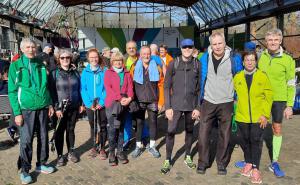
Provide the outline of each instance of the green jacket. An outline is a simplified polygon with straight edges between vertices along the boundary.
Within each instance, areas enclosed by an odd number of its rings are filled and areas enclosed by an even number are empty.
[[[250,91],[249,92],[245,77],[245,73],[246,72],[242,71],[235,75],[234,80],[234,88],[237,94],[237,106],[235,118],[236,121],[246,123],[258,123],[260,116],[264,116],[269,120],[271,111],[272,103],[272,88],[269,80],[266,74],[260,70],[257,70],[253,75],[252,83],[250,87]]]
[[[269,54],[267,50],[266,50],[262,53],[258,63],[258,68],[266,73],[271,83],[272,88],[273,92],[273,100],[276,101],[285,101],[287,102],[287,106],[293,107],[296,88],[295,87],[295,62],[291,56],[283,52],[283,50],[281,47],[279,55],[275,56],[274,58]]]
[[[36,110],[47,107],[51,104],[51,100],[47,85],[47,73],[45,65],[40,60],[36,59],[29,59],[23,54],[17,61],[12,63],[9,70],[8,77],[9,78],[8,83],[8,94],[11,106],[12,106],[13,112],[15,116],[21,115],[21,110]]]

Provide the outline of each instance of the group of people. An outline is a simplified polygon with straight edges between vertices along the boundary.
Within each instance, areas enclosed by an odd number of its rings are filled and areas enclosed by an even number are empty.
[[[75,151],[75,127],[78,114],[86,111],[90,126],[90,138],[94,143],[88,155],[95,158],[98,154],[101,160],[108,159],[109,165],[114,166],[128,163],[127,152],[124,152],[124,141],[125,135],[132,137],[132,121],[136,122],[135,135],[136,139],[135,148],[131,154],[132,158],[138,158],[145,149],[156,158],[162,156],[156,147],[158,113],[164,111],[168,124],[166,135],[166,158],[161,169],[161,174],[166,174],[171,170],[172,162],[172,153],[177,128],[180,124],[184,124],[185,132],[185,152],[184,163],[191,169],[196,169],[197,173],[204,174],[211,165],[210,134],[213,128],[217,127],[218,141],[216,155],[216,161],[219,175],[226,175],[229,162],[235,144],[240,145],[244,153],[244,160],[238,162],[242,175],[250,177],[252,183],[262,183],[262,178],[259,170],[263,139],[268,123],[272,116],[273,137],[270,146],[272,151],[270,168],[277,177],[284,177],[284,173],[280,168],[278,162],[282,140],[282,134],[281,130],[283,117],[290,118],[293,113],[292,109],[295,92],[295,61],[281,48],[282,33],[278,28],[267,32],[265,38],[267,48],[258,59],[255,50],[248,49],[241,55],[234,52],[226,44],[224,34],[216,32],[209,36],[210,45],[205,53],[198,59],[194,53],[195,45],[192,39],[183,39],[180,45],[182,55],[173,59],[167,52],[167,46],[163,44],[158,47],[155,43],[148,46],[142,46],[138,56],[136,42],[130,40],[126,45],[126,56],[116,49],[112,51],[108,48],[104,48],[101,55],[96,48],[89,49],[87,53],[87,59],[89,63],[80,75],[72,63],[72,54],[69,50],[61,49],[56,55],[57,67],[51,70],[36,56],[36,44],[32,39],[23,38],[20,47],[23,54],[17,61],[12,63],[8,73],[8,94],[15,118],[15,123],[19,126],[20,134],[20,154],[17,167],[21,170],[20,178],[23,184],[33,182],[30,174],[32,155],[32,140],[37,130],[37,156],[36,171],[48,174],[54,172],[55,168],[46,164],[49,154],[47,120],[56,113],[57,121],[54,137],[55,147],[57,151],[57,167],[65,165],[67,161],[76,162],[80,161]],[[198,166],[193,162],[191,154],[195,121],[199,121],[198,142]],[[149,133],[150,142],[145,146],[142,141],[145,130]],[[64,139],[65,132],[68,152],[66,161],[63,153]],[[231,128],[234,122],[237,126],[237,133],[233,133]],[[108,138],[108,154],[104,147]],[[149,128],[145,127],[147,111],[147,120]],[[183,115],[184,121],[179,121]]]

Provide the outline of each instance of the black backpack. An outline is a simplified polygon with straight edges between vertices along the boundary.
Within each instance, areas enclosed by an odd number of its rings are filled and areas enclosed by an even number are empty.
[[[200,61],[198,61],[198,59],[193,57],[192,59],[193,61],[193,70],[195,73],[199,73],[200,71]],[[172,76],[174,76],[179,65],[180,60],[179,57],[175,57],[177,58],[174,60],[174,67],[173,71]]]

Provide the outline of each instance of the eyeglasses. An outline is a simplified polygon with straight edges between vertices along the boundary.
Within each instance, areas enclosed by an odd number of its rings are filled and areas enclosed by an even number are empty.
[[[195,47],[193,46],[183,46],[182,49],[188,49],[186,48],[190,49],[193,49]]]
[[[60,57],[61,60],[67,59],[71,59],[71,57],[69,56],[67,57]]]

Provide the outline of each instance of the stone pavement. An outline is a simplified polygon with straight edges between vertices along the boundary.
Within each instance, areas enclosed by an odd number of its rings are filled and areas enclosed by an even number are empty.
[[[175,159],[175,163],[170,173],[166,175],[160,174],[160,169],[165,157],[165,140],[163,136],[166,130],[166,122],[160,119],[159,124],[160,133],[157,143],[162,156],[161,158],[157,159],[152,158],[146,151],[137,159],[133,159],[129,156],[130,163],[113,167],[108,166],[108,161],[102,161],[98,158],[92,159],[88,158],[88,151],[91,145],[91,141],[87,141],[89,137],[89,125],[87,121],[78,121],[76,128],[76,145],[78,154],[80,154],[81,162],[74,164],[68,163],[67,165],[58,169],[55,173],[48,175],[38,174],[33,171],[31,173],[33,177],[35,184],[42,185],[124,185],[173,185],[177,184],[184,185],[200,184],[219,185],[234,184],[244,185],[251,184],[250,180],[245,177],[240,177],[238,169],[234,167],[234,161],[242,159],[242,153],[240,148],[235,149],[230,163],[228,167],[228,174],[225,176],[218,176],[215,162],[212,168],[208,169],[205,175],[198,175],[195,170],[188,169],[183,162],[184,154],[184,136],[183,127],[178,130],[179,134],[176,137],[175,146],[173,152],[173,156]],[[285,121],[283,127],[284,139],[280,159],[283,168],[287,175],[283,178],[276,178],[267,168],[269,161],[266,147],[264,147],[261,163],[261,169],[263,176],[263,185],[300,185],[300,133],[300,115],[296,115],[292,120]],[[20,184],[19,177],[16,167],[16,161],[19,150],[18,145],[13,145],[9,144],[8,138],[3,128],[0,132],[0,185],[7,185]],[[197,162],[198,158],[195,147],[196,143],[196,134],[199,127],[195,124],[195,141],[193,145],[193,149],[194,161]],[[56,155],[51,151],[49,161],[51,164],[55,164]],[[35,164],[36,156],[34,152],[32,164]],[[34,150],[36,146],[36,141],[34,141]]]

